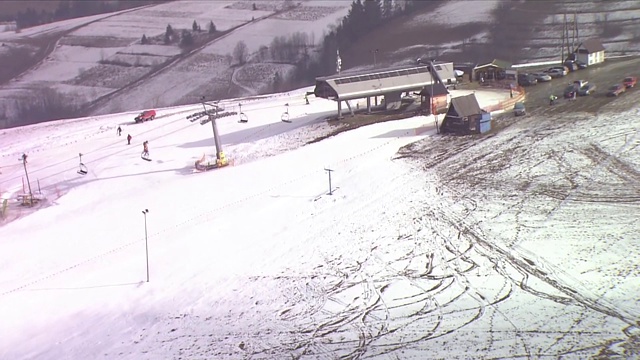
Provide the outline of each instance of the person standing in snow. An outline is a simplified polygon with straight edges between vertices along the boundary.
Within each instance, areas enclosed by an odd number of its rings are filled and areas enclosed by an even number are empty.
[[[149,156],[148,147],[148,141],[144,141],[143,144],[143,156],[147,157]]]
[[[120,136],[121,136],[121,134],[122,130],[120,126],[118,126],[117,131],[117,135]]]
[[[129,146],[132,139],[132,137],[129,133],[127,137],[128,144]]]

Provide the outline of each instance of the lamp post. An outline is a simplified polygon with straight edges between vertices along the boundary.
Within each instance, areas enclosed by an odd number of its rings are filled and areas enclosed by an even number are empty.
[[[148,246],[147,225],[147,215],[149,211],[148,209],[144,209],[142,212],[144,216],[145,237],[145,241],[146,259],[146,266],[147,280],[145,281],[149,282],[149,265]]]

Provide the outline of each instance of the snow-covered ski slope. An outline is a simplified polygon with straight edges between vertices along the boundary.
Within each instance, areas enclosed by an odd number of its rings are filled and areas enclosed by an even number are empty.
[[[31,212],[13,205],[8,212],[9,223],[0,227],[0,355],[1,359],[187,359],[380,358],[474,358],[478,353],[497,358],[567,346],[575,336],[590,344],[616,338],[621,332],[588,333],[594,321],[604,321],[616,330],[626,326],[622,320],[554,301],[552,296],[538,297],[510,286],[505,276],[517,276],[519,270],[502,263],[500,269],[479,254],[471,268],[449,252],[465,251],[469,245],[455,243],[455,228],[431,227],[440,234],[452,234],[450,242],[441,243],[423,234],[430,227],[424,215],[437,208],[446,213],[445,204],[434,200],[443,195],[435,177],[402,160],[391,160],[400,146],[435,134],[431,117],[417,117],[367,126],[307,146],[301,145],[330,130],[323,117],[335,113],[336,103],[314,98],[305,106],[304,90],[241,102],[250,122],[241,125],[236,115],[217,121],[226,153],[235,165],[205,173],[193,174],[193,163],[204,154],[213,155],[212,128],[188,121],[185,116],[203,109],[201,105],[159,110],[156,120],[133,125],[134,114],[121,114],[85,119],[60,121],[2,131],[1,135],[0,190],[6,198],[22,192],[24,169],[18,159],[25,152],[33,191],[38,187],[52,204]],[[482,107],[507,97],[509,93],[476,92]],[[76,173],[79,152],[90,172],[84,177]],[[152,162],[141,160],[142,142],[148,140]],[[585,322],[567,325],[566,317],[580,311]],[[292,124],[279,121],[288,102]],[[237,111],[238,100],[221,103],[230,111]],[[147,284],[145,244],[148,248],[150,280]],[[532,280],[529,285],[548,293],[554,292]],[[329,195],[327,168],[331,170],[333,195]],[[126,144],[127,133],[134,137],[131,146]],[[119,124],[123,128],[122,137],[115,134]],[[145,242],[145,208],[148,238]],[[452,199],[450,206],[464,206]]]

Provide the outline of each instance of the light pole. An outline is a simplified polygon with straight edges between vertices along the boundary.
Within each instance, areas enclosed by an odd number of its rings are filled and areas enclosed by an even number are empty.
[[[377,60],[376,56],[379,50],[380,49],[375,49],[370,51],[373,53],[374,66],[375,68],[377,64]]]
[[[142,212],[144,216],[145,237],[145,241],[146,259],[146,264],[147,280],[145,281],[149,282],[149,265],[148,246],[147,226],[147,215],[149,211],[148,209],[144,209]]]

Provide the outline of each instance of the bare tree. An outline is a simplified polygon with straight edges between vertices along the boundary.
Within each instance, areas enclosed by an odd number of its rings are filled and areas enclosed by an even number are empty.
[[[239,65],[243,65],[246,63],[248,55],[249,55],[247,46],[245,42],[243,41],[239,41],[236,45],[233,51],[233,58]]]

